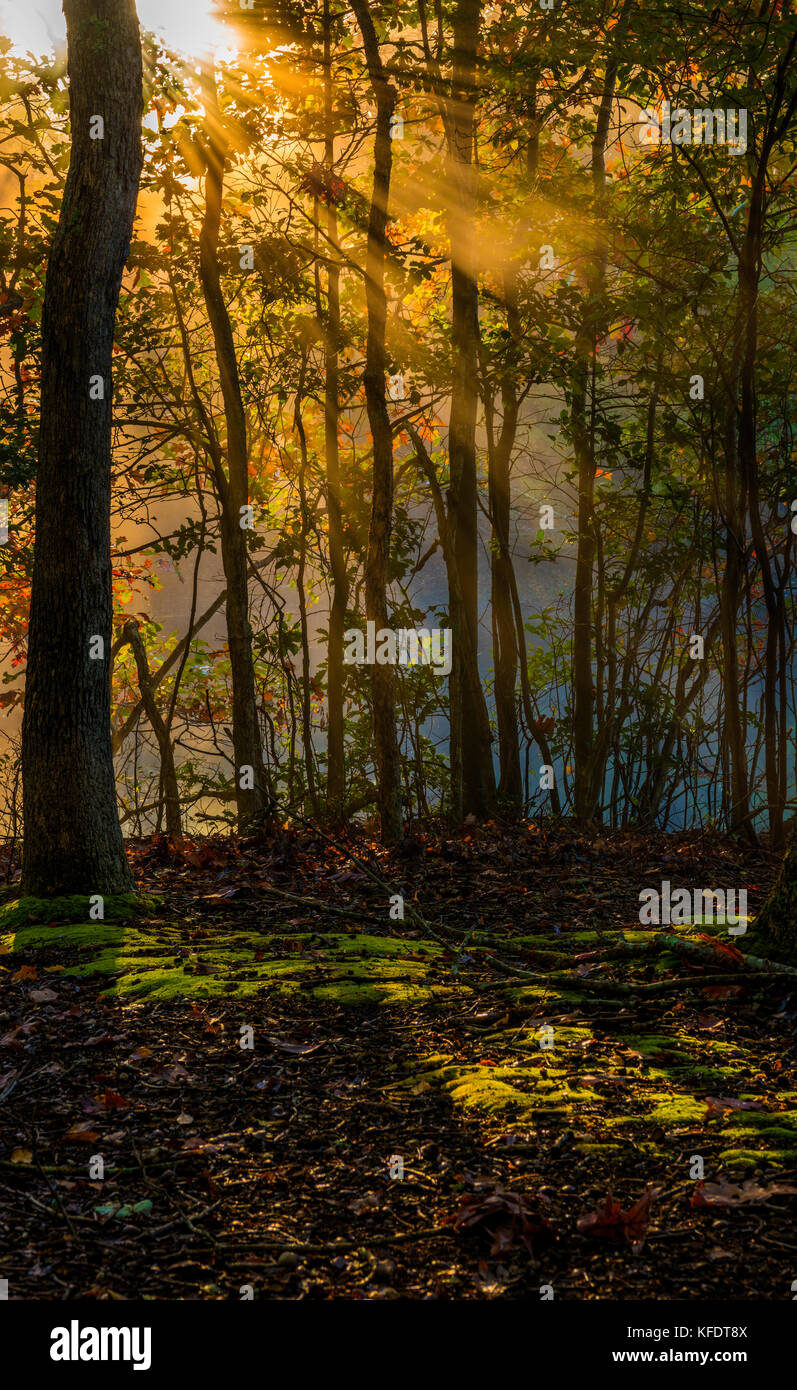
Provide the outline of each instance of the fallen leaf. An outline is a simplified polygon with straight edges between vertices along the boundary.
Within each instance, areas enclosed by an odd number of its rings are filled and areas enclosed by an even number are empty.
[[[775,1182],[764,1185],[759,1184],[755,1179],[749,1179],[740,1184],[732,1183],[721,1180],[716,1183],[699,1182],[696,1186],[691,1199],[691,1205],[696,1208],[709,1207],[736,1207],[744,1204],[762,1202],[779,1195],[797,1195],[797,1187],[787,1183]]]
[[[33,1159],[33,1155],[31,1150],[26,1148],[17,1148],[12,1151],[10,1159],[11,1163],[17,1164],[28,1165],[32,1163]]]
[[[630,1243],[634,1253],[638,1253],[644,1242],[644,1233],[650,1218],[652,1204],[660,1192],[660,1188],[648,1188],[626,1212],[622,1208],[621,1203],[614,1198],[610,1189],[602,1206],[579,1219],[577,1226],[578,1231],[585,1235],[613,1240],[624,1240]]]
[[[489,1191],[462,1195],[457,1211],[443,1219],[459,1230],[483,1227],[493,1239],[491,1254],[496,1255],[515,1249],[520,1242],[531,1254],[533,1239],[549,1232],[548,1223],[538,1215],[535,1201],[522,1193],[496,1186]]]
[[[710,947],[716,954],[725,958],[736,964],[744,964],[745,957],[741,951],[731,944],[718,941],[715,937],[705,933],[698,933],[697,938],[701,943]]]
[[[30,965],[23,965],[10,977],[13,982],[34,979],[37,977],[37,967]]]
[[[727,1110],[762,1110],[766,1108],[764,1103],[756,1101],[744,1101],[732,1098],[707,1096],[705,1100],[707,1108],[705,1118],[714,1118],[720,1116]]]
[[[99,1132],[91,1128],[90,1122],[80,1122],[71,1126],[64,1136],[64,1140],[70,1142],[77,1142],[94,1143],[99,1137]]]
[[[367,1193],[362,1197],[353,1199],[348,1205],[348,1209],[356,1215],[360,1215],[366,1211],[378,1209],[380,1204],[379,1199],[375,1193]]]
[[[107,1110],[114,1109],[125,1109],[129,1108],[129,1102],[118,1093],[112,1089],[106,1088],[103,1092],[96,1097],[102,1108]]]

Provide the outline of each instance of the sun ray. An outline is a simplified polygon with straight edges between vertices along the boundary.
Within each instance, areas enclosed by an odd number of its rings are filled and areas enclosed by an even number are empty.
[[[137,8],[142,28],[155,32],[177,53],[196,58],[209,49],[230,45],[230,30],[222,25],[212,14],[213,0],[138,0]],[[20,5],[17,0],[0,0],[0,32],[11,39],[16,50],[21,52],[30,51],[37,55],[47,54],[64,45],[66,34],[65,20],[60,0],[34,0],[34,4]]]

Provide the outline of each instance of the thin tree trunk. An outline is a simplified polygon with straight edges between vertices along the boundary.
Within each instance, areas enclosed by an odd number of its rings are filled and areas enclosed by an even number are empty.
[[[310,815],[318,817],[319,807],[316,784],[312,727],[312,703],[310,645],[305,582],[307,562],[307,537],[309,526],[306,486],[308,459],[307,441],[301,409],[306,363],[306,355],[302,361],[298,391],[295,399],[294,420],[300,443],[299,495],[300,509],[299,563],[297,570],[297,583],[302,657],[301,698],[302,737],[305,771],[307,804]]]
[[[485,381],[485,419],[488,447],[489,493],[493,545],[491,551],[491,592],[494,628],[495,702],[499,741],[499,767],[498,804],[513,816],[521,813],[523,797],[516,689],[518,666],[518,644],[512,604],[512,589],[509,574],[512,564],[509,536],[511,508],[510,465],[520,407],[511,360],[502,374],[502,422],[499,434],[495,437],[492,400],[487,399],[489,388]],[[513,342],[518,342],[520,334],[514,265],[504,281],[509,331]]]
[[[387,598],[387,572],[392,524],[393,494],[393,448],[392,431],[386,403],[386,300],[384,278],[386,251],[387,214],[392,164],[390,121],[395,107],[396,92],[385,73],[368,5],[362,0],[352,0],[352,6],[362,35],[372,90],[376,105],[373,188],[369,212],[366,269],[366,297],[368,325],[364,380],[367,412],[373,443],[373,494],[365,572],[366,617],[375,623],[377,631],[388,625]],[[392,843],[402,834],[402,785],[396,722],[395,675],[391,665],[374,663],[371,676],[375,751],[378,775],[378,801],[383,843]]]
[[[204,68],[202,83],[207,115],[204,137],[206,166],[204,215],[200,235],[200,278],[212,332],[226,419],[227,475],[215,460],[215,479],[221,507],[220,522],[222,563],[227,584],[226,619],[232,683],[232,733],[239,832],[262,819],[267,806],[249,616],[247,531],[241,525],[243,512],[248,503],[248,451],[246,421],[231,325],[220,282],[218,249],[227,148],[212,64]]]
[[[343,650],[345,622],[349,591],[343,537],[339,435],[340,264],[337,258],[338,234],[336,206],[330,195],[326,212],[326,229],[328,241],[327,301],[324,346],[324,401],[329,560],[332,577],[332,595],[329,620],[327,666],[327,812],[334,824],[344,822],[345,779],[344,758]],[[324,0],[324,86],[325,168],[331,172],[334,164],[335,150],[329,0]]]
[[[416,448],[416,457],[429,485],[436,516],[438,534],[446,568],[449,594],[452,605],[462,610],[462,586],[451,532],[442,492],[431,457],[418,432],[408,420],[405,425]],[[476,653],[470,646],[469,632],[466,626],[461,633],[463,661],[462,666],[464,682],[462,689],[467,690],[477,717],[475,726],[470,730],[470,736],[477,744],[482,760],[490,754],[492,736],[486,702],[478,697],[481,692]]]
[[[630,7],[627,0],[615,31],[615,47],[606,67],[591,154],[591,168],[595,225],[586,278],[586,303],[575,341],[576,364],[571,407],[571,429],[578,473],[578,534],[573,606],[573,689],[574,809],[577,820],[589,820],[597,807],[593,770],[595,692],[592,663],[592,601],[595,548],[594,488],[595,466],[594,435],[594,368],[605,283],[608,251],[604,222],[605,218],[606,176],[605,160],[619,61],[617,55],[620,41],[625,30]],[[587,414],[592,375],[592,410]]]
[[[133,0],[65,0],[68,40],[72,151],[59,221],[49,257],[42,328],[42,379],[35,543],[22,748],[24,812],[23,893],[40,896],[78,893],[111,894],[132,888],[117,811],[110,728],[112,592],[110,540],[112,387],[111,366],[115,318],[124,264],[128,255],[141,168],[142,68],[139,28]]]
[[[147,715],[158,743],[161,768],[161,780],[165,802],[167,835],[173,838],[181,838],[182,830],[179,791],[171,739],[169,730],[157,706],[145,648],[136,622],[132,619],[127,621],[123,630],[124,639],[131,646],[136,664],[140,694]]]
[[[757,302],[762,253],[764,168],[760,168],[753,183],[746,230],[738,263],[741,321],[739,326],[743,344],[738,448],[740,477],[749,502],[751,533],[760,570],[768,620],[764,669],[764,706],[765,776],[769,817],[770,848],[782,850],[784,843],[785,788],[781,787],[778,752],[780,723],[778,708],[778,655],[780,648],[780,621],[782,617],[782,595],[776,583],[761,515],[756,444],[757,433],[755,388],[758,316]],[[736,828],[743,828],[749,839],[752,833],[749,817],[749,803],[742,801],[741,808],[747,815],[739,817]]]

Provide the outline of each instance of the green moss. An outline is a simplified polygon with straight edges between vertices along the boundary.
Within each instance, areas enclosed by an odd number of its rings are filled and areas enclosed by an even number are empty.
[[[250,996],[264,989],[283,993],[304,990],[321,999],[350,1004],[416,1004],[449,997],[461,986],[433,981],[430,975],[443,948],[436,944],[372,935],[303,933],[283,936],[205,931],[189,935],[178,925],[116,921],[68,923],[62,926],[25,925],[0,937],[0,954],[53,947],[74,952],[79,958],[65,968],[66,975],[105,975],[114,979],[106,993],[127,997],[160,999]]]
[[[598,1100],[596,1093],[580,1085],[563,1071],[552,1069],[549,1064],[545,1066],[546,1075],[542,1077],[534,1066],[472,1066],[450,1063],[429,1069],[428,1063],[437,1059],[427,1058],[419,1067],[414,1063],[412,1079],[403,1085],[411,1087],[421,1082],[439,1086],[449,1094],[453,1102],[467,1109],[476,1107],[490,1114],[510,1108],[519,1113],[529,1114],[543,1110],[564,1110]]]
[[[797,1145],[797,1112],[772,1113],[731,1111],[727,1115],[726,1122],[723,1128],[723,1138],[748,1143],[755,1136],[760,1136],[761,1140],[768,1145],[793,1146]]]
[[[534,948],[562,950],[568,942],[591,943],[597,942],[599,938],[598,933],[593,930],[583,930],[573,931],[569,930],[558,935],[554,933],[544,935],[536,934],[513,936],[510,939],[511,944]],[[494,940],[498,939],[496,933]]]
[[[591,1038],[593,1032],[589,1027],[575,1026],[553,1025],[553,1047],[549,1049],[540,1048],[540,1029],[550,1026],[542,1017],[536,1026],[522,1031],[515,1029],[503,1030],[485,1035],[484,1041],[492,1046],[508,1047],[512,1050],[528,1051],[537,1057],[541,1064],[545,1064],[545,1058],[554,1059],[566,1049],[570,1049]]]
[[[669,1094],[655,1105],[646,1118],[649,1123],[657,1125],[688,1125],[695,1121],[701,1121],[705,1118],[706,1108],[705,1102],[688,1095],[681,1095]]]
[[[512,1003],[525,1004],[539,1002],[544,1002],[551,1006],[559,1002],[570,1004],[582,1003],[584,994],[566,989],[549,987],[535,984],[530,985],[511,985],[502,990],[502,997]]]
[[[50,924],[57,926],[62,923],[89,922],[92,902],[90,896],[74,895],[49,899],[25,897],[8,902],[0,906],[0,933],[13,932],[32,923]],[[145,915],[157,910],[158,900],[150,895],[130,894],[109,896],[103,899],[103,921],[127,921],[139,915]]]
[[[673,1079],[698,1081],[709,1084],[730,1084],[750,1074],[752,1060],[748,1053],[733,1044],[678,1032],[671,1035],[651,1034],[642,1035],[628,1034],[622,1038],[623,1043],[654,1063],[647,1069],[647,1076],[650,1081]]]
[[[724,1167],[739,1168],[760,1167],[766,1165],[776,1167],[791,1166],[797,1163],[797,1150],[728,1148],[720,1152],[719,1158]]]
[[[618,1143],[612,1142],[578,1142],[575,1146],[576,1150],[585,1155],[608,1156],[613,1156],[623,1152],[624,1146]]]

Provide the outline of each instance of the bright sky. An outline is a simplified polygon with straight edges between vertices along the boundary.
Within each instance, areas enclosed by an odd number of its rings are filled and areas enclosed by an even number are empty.
[[[142,27],[160,32],[173,49],[191,55],[198,55],[210,46],[226,40],[221,37],[224,31],[209,17],[210,0],[138,0],[137,9]],[[66,27],[60,0],[0,0],[0,32],[11,39],[20,51],[32,50],[37,56],[49,53],[56,46],[65,43]]]

